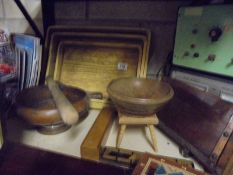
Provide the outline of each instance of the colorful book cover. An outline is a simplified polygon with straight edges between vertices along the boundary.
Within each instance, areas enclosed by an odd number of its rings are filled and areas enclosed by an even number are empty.
[[[133,172],[132,175],[208,175],[208,173],[202,172],[195,169],[187,166],[181,165],[175,162],[168,159],[165,159],[155,155],[148,153],[144,153]]]
[[[20,76],[26,76],[24,77],[20,77],[20,79],[24,79],[25,80],[20,82],[23,83],[23,88],[20,88],[20,90],[34,86],[37,84],[38,71],[40,71],[40,65],[41,67],[40,61],[41,63],[41,58],[40,39],[36,37],[22,34],[16,34],[13,36],[13,40],[15,47],[16,48],[20,50],[20,54],[17,55],[20,57],[16,58],[25,63],[21,63],[18,65],[23,66],[24,64],[24,67],[21,67],[20,70],[22,72],[24,68],[24,70],[25,74],[21,73]],[[25,50],[25,55],[24,53]]]

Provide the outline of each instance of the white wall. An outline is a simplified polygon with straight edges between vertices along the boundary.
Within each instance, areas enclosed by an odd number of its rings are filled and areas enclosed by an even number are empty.
[[[14,0],[0,0],[0,28],[5,30],[10,33],[21,33],[34,34],[33,30],[32,29],[15,3]],[[43,33],[43,26],[42,15],[41,4],[41,0],[21,0],[22,3],[29,13],[42,33]]]

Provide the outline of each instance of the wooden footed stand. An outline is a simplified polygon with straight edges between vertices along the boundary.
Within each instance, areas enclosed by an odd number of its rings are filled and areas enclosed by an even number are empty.
[[[119,112],[118,111],[119,119],[119,123],[120,127],[117,138],[117,143],[116,147],[119,148],[122,141],[123,136],[127,125],[144,125],[148,126],[150,131],[153,147],[154,151],[157,151],[157,142],[156,138],[154,125],[156,125],[160,122],[159,121],[156,115],[157,114],[155,114],[148,116],[142,116],[142,117],[134,115],[127,114],[123,114]]]

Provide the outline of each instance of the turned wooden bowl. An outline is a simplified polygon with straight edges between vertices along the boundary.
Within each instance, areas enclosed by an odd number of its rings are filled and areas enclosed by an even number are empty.
[[[47,86],[45,85],[41,85],[43,86],[39,86],[31,88],[26,89],[19,93],[16,98],[16,109],[18,116],[22,117],[25,120],[31,125],[40,126],[55,125],[59,124],[63,122],[56,107],[51,94]],[[80,117],[81,121],[85,115],[86,116],[88,112],[89,104],[86,92],[80,89],[76,88],[69,87],[59,84],[59,86],[62,91],[78,112]]]
[[[118,111],[124,114],[132,114],[138,116],[143,116],[155,114],[159,110],[174,96],[174,92],[171,86],[167,83],[160,81],[156,80],[152,80],[140,78],[121,78],[113,80],[108,86],[107,89],[108,95],[109,93],[110,98],[115,105]]]

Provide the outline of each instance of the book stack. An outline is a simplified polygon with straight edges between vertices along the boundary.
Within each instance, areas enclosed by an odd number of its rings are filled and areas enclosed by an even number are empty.
[[[41,67],[41,63],[42,47],[40,43],[40,39],[36,37],[23,34],[14,34],[12,38],[13,38],[13,41],[15,54],[17,69],[18,85],[19,91],[23,90],[23,89],[32,87],[38,85],[40,76]]]

